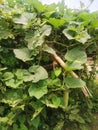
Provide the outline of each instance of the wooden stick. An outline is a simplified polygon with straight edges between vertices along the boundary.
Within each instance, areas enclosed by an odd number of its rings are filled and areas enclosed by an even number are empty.
[[[66,63],[55,53],[56,54],[52,54],[52,55],[54,58],[60,65],[64,70],[66,70],[65,66],[66,68]],[[87,87],[85,86],[81,88],[82,91],[86,97],[92,96]],[[80,77],[75,73],[76,72],[70,71],[70,72],[70,73],[73,77],[78,78]]]

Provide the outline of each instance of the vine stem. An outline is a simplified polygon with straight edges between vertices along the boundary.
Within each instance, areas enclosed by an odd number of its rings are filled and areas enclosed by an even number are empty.
[[[55,53],[56,54],[52,54],[52,55],[57,62],[58,63],[59,63],[62,68],[66,71],[66,67],[65,69],[66,65],[66,63]],[[86,86],[85,86],[81,88],[82,91],[86,98],[87,97],[92,96],[92,95]],[[80,77],[75,73],[76,72],[70,71],[70,72],[70,73],[73,77],[78,78]]]

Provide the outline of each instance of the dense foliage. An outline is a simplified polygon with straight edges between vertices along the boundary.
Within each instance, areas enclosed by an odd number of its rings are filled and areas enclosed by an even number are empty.
[[[0,7],[0,130],[64,130],[68,128],[71,130],[87,130],[87,124],[91,123],[93,119],[91,114],[94,112],[98,112],[98,89],[98,82],[96,76],[97,72],[96,68],[98,60],[98,12],[90,13],[87,11],[71,10],[64,6],[64,3],[55,4],[47,5],[43,5],[36,0],[6,0],[5,3],[1,0]],[[92,57],[94,62],[92,66],[91,70],[89,70],[88,63],[88,57]]]

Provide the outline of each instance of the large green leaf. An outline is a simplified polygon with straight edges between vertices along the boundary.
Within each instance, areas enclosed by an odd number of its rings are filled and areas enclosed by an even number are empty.
[[[33,96],[37,98],[38,99],[39,99],[45,95],[46,93],[47,95],[48,89],[47,91],[47,86],[41,86],[36,84],[32,84],[28,90],[30,96],[33,97]]]
[[[35,48],[40,46],[44,43],[45,39],[45,37],[50,35],[52,29],[50,25],[44,24],[46,25],[44,25],[40,28],[38,28],[38,29],[34,31],[35,30],[30,30],[30,31],[26,33],[25,39],[28,43],[28,47],[30,50],[34,50]]]
[[[15,56],[19,59],[25,62],[31,60],[32,60],[31,55],[31,51],[27,48],[24,48],[20,49],[14,49]]]
[[[76,70],[84,69],[83,68],[83,66],[79,63],[76,61],[68,61],[67,60],[66,65],[65,67],[67,71]]]
[[[73,26],[71,25],[67,28],[63,30],[63,33],[69,40],[75,39],[77,41],[81,43],[83,43],[83,44],[86,43],[88,39],[90,39],[91,38],[86,29],[83,28],[83,25],[82,24],[78,25],[78,28],[77,25],[75,25]],[[76,26],[75,28],[74,26]],[[81,25],[81,26],[80,26]]]
[[[84,81],[80,79],[71,77],[67,77],[69,78],[65,78],[65,83],[68,88],[81,88],[85,86],[86,85]]]
[[[48,78],[48,74],[46,70],[41,66],[35,65],[36,66],[31,66],[28,70],[24,69],[17,69],[16,73],[15,71],[15,75],[16,75],[18,80],[23,80],[25,82],[29,82],[30,81],[35,82],[39,82],[37,81],[43,80],[47,78]]]
[[[67,61],[74,62],[79,64],[83,64],[86,63],[87,59],[87,56],[85,51],[80,48],[76,47],[77,48],[74,48],[70,50],[68,50],[65,56],[65,58]]]
[[[23,14],[17,18],[14,18],[14,22],[18,24],[27,25],[31,20],[36,18],[36,13],[27,13],[27,12]]]
[[[30,70],[28,71],[34,74],[34,78],[33,82],[39,82],[37,81],[42,80],[48,78],[48,74],[46,70],[41,66],[32,66],[28,69]]]

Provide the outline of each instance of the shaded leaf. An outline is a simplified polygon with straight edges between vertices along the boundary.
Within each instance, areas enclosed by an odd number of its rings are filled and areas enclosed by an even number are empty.
[[[37,117],[36,118],[32,120],[32,123],[35,128],[38,129],[39,123],[40,123],[40,119],[41,118]]]

